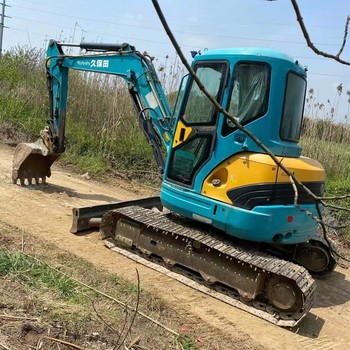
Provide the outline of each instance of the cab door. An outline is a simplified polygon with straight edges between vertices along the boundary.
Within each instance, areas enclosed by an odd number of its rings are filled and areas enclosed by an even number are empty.
[[[185,93],[176,127],[171,151],[165,177],[168,181],[178,183],[192,188],[196,175],[207,161],[211,158],[215,145],[218,117],[218,111],[199,88],[195,82],[191,80]],[[195,63],[194,70],[207,91],[220,103],[221,103],[225,87],[228,79],[229,65],[227,61],[207,61]]]

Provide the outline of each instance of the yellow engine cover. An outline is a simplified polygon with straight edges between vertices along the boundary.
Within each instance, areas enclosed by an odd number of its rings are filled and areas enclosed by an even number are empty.
[[[272,160],[270,156],[263,154],[244,152],[231,157],[218,166],[208,175],[203,184],[202,191],[202,195],[227,203],[232,204],[227,194],[229,190],[252,185],[283,183],[290,183],[288,175]],[[325,182],[325,172],[321,164],[317,161],[306,157],[290,158],[277,157],[279,161],[286,167],[302,182]]]

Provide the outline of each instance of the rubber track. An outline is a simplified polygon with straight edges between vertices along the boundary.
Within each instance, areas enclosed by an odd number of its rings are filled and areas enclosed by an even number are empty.
[[[334,262],[337,263],[339,259],[339,252],[335,242],[329,239],[328,239],[331,245],[330,247],[329,244],[327,240],[320,234],[318,234],[313,237],[312,237],[311,241],[315,241],[321,243],[324,247],[328,247],[332,258],[336,261]]]
[[[182,222],[178,223],[173,217],[151,210],[138,207],[127,207],[110,211],[107,215],[112,215],[116,218],[115,222],[122,217],[130,219],[156,231],[160,234],[168,234],[197,241],[223,254],[223,258],[230,257],[235,259],[242,263],[248,264],[253,269],[259,269],[264,272],[281,276],[294,280],[304,297],[304,306],[300,312],[293,315],[281,312],[269,305],[264,304],[260,302],[242,302],[231,298],[212,289],[202,285],[190,279],[184,282],[184,277],[175,273],[171,273],[171,277],[176,279],[183,283],[223,301],[228,303],[275,324],[284,327],[295,327],[311,308],[313,304],[315,296],[315,282],[306,269],[298,265],[292,263],[269,255],[239,241],[234,243],[220,235],[207,229],[200,230]],[[105,241],[106,246],[123,254],[149,267],[150,262],[136,255],[122,249],[116,248],[116,244],[112,238]],[[164,267],[151,263],[156,266],[150,266],[154,269],[163,272]]]

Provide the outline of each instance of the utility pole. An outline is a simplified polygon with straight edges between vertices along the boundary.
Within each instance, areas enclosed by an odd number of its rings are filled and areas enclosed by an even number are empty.
[[[2,55],[2,50],[3,36],[3,32],[4,28],[9,28],[4,25],[5,20],[6,19],[4,18],[9,16],[5,16],[5,9],[7,5],[6,4],[6,0],[1,0],[4,2],[0,3],[2,6],[1,14],[0,29],[0,58]]]

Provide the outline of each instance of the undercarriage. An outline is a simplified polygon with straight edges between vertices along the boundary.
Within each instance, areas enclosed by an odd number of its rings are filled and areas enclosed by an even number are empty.
[[[315,283],[307,270],[300,266],[269,255],[255,248],[250,247],[248,243],[223,239],[217,232],[203,228],[198,229],[189,223],[184,223],[181,219],[181,224],[170,214],[166,215],[151,210],[138,207],[127,207],[108,212],[102,219],[101,230],[104,239],[108,239],[108,242],[125,248],[148,259],[159,262],[169,269],[183,273],[188,277],[193,278],[218,291],[237,299],[246,306],[246,310],[254,314],[259,310],[259,316],[271,320],[271,315],[275,324],[292,327],[297,324],[302,317],[306,315],[312,305],[314,298]]]
[[[182,282],[187,285],[280,326],[293,327],[307,314],[314,302],[315,281],[305,266],[309,268],[311,273],[321,277],[334,269],[336,261],[323,238],[317,237],[311,242],[289,247],[266,246],[229,237],[222,232],[209,226],[179,217],[163,209],[158,197],[83,208],[73,209],[74,219],[72,229],[73,233],[93,227],[99,227],[107,247]]]

